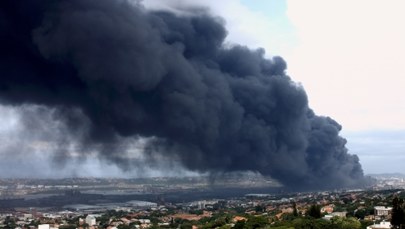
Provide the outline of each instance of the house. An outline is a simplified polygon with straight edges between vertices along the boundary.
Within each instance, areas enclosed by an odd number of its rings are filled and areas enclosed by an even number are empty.
[[[50,229],[50,225],[48,224],[40,224],[39,226],[38,224],[38,229]]]
[[[245,221],[247,221],[247,218],[242,216],[235,216],[232,220],[232,222]]]
[[[332,205],[328,205],[323,207],[322,207],[320,211],[322,212],[320,213],[327,213],[329,214],[333,212],[334,208],[334,206]]]
[[[86,220],[85,218],[85,222],[90,226],[92,226],[96,225],[96,217],[93,215],[87,215]]]
[[[346,217],[347,213],[348,212],[343,211],[345,212],[335,212],[331,213],[332,216],[345,217]]]
[[[390,229],[391,227],[391,226],[390,222],[384,221],[383,220],[380,224],[376,224],[368,226],[367,229]]]
[[[376,219],[385,218],[383,219],[388,218],[390,218],[391,217],[392,207],[379,206],[375,206],[374,209],[374,214]]]

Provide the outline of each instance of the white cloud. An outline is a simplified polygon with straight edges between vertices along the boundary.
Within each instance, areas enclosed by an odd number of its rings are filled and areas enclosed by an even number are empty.
[[[336,1],[314,0],[301,1],[297,0],[288,0],[288,16],[297,29],[299,44],[289,58],[289,73],[297,80],[302,82],[308,93],[311,106],[319,113],[332,116],[342,123],[344,127],[351,130],[368,129],[405,129],[405,104],[403,98],[405,94],[405,67],[404,63],[405,45],[405,28],[402,23],[405,19],[405,2],[400,0],[381,1],[373,0],[359,0],[355,1],[343,0]]]

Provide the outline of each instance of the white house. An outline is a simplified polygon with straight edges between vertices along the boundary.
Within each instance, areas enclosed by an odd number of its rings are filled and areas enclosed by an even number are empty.
[[[391,226],[390,222],[384,221],[383,220],[380,224],[376,224],[368,226],[367,229],[390,229],[391,227]]]
[[[50,225],[48,224],[40,224],[39,226],[38,224],[38,229],[50,229]]]
[[[392,209],[392,207],[379,206],[375,206],[374,208],[374,212],[375,216],[387,216],[391,215]]]
[[[88,224],[90,226],[96,225],[96,217],[93,215],[88,215],[85,220],[86,224]]]

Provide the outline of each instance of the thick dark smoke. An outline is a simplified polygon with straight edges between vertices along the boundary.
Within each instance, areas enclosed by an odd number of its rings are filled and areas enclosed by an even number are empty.
[[[64,122],[72,133],[81,132],[78,138],[83,154],[90,149],[99,151],[100,157],[114,162],[126,168],[130,166],[120,154],[123,146],[122,139],[152,137],[143,153],[151,160],[179,160],[188,169],[201,172],[256,171],[264,175],[269,175],[291,188],[333,188],[360,184],[363,179],[363,172],[357,156],[348,154],[345,145],[346,141],[338,135],[342,127],[329,117],[316,116],[309,107],[305,90],[285,74],[286,64],[282,58],[265,59],[263,50],[251,50],[243,46],[224,46],[224,39],[227,33],[221,20],[197,10],[192,16],[179,16],[166,12],[148,12],[138,3],[120,0],[4,0],[0,2],[0,102],[4,105],[18,106],[30,104],[44,106],[57,110],[55,118]],[[61,159],[69,154],[63,153]]]

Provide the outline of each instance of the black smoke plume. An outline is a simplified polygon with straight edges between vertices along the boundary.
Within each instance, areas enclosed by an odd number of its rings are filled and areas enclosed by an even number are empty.
[[[120,0],[1,0],[0,5],[0,102],[4,105],[16,106],[27,105],[43,106],[56,110],[55,119],[64,122],[72,133],[81,132],[78,138],[83,155],[90,149],[96,149],[100,157],[112,161],[125,168],[132,166],[120,155],[125,138],[151,138],[143,152],[149,159],[178,160],[188,169],[201,172],[256,171],[277,179],[283,184],[292,188],[332,188],[356,185],[363,180],[363,172],[357,156],[348,154],[345,146],[346,140],[339,136],[341,126],[331,118],[318,116],[309,108],[306,93],[302,87],[285,74],[286,64],[280,57],[265,59],[263,49],[251,50],[241,45],[225,45],[224,40],[227,34],[221,19],[197,10],[191,15],[181,16],[166,12],[147,12],[140,3]],[[67,157],[69,153],[64,152],[59,158]]]

